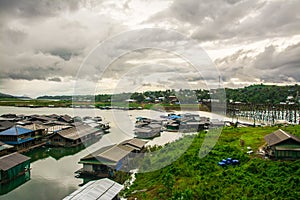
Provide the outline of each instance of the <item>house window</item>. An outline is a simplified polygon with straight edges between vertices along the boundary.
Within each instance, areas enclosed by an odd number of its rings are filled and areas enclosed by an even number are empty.
[[[60,138],[56,138],[55,137],[54,142],[61,142],[61,139]]]

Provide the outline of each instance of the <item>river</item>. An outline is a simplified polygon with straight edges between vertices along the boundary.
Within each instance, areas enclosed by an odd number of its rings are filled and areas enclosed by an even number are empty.
[[[133,137],[133,129],[136,116],[142,116],[154,118],[158,118],[163,113],[151,110],[129,110],[131,111],[113,110],[85,109],[63,108],[37,108],[15,107],[0,107],[0,114],[4,114],[9,113],[29,115],[32,114],[67,114],[73,116],[100,116],[106,121],[110,122],[111,128],[110,133],[102,137],[100,141],[86,148],[69,149],[55,148],[52,149],[47,147],[38,149],[29,154],[32,158],[31,167],[31,175],[29,181],[22,180],[9,185],[0,187],[1,193],[0,199],[10,200],[27,199],[37,199],[41,200],[46,199],[50,200],[63,198],[80,187],[79,185],[83,183],[82,179],[76,178],[74,172],[78,170],[83,166],[77,163],[81,158],[94,151],[100,148],[114,143],[118,143],[122,141]],[[163,144],[175,140],[182,135],[179,133],[165,133],[159,138],[155,138],[150,144]]]
[[[106,121],[110,122],[111,128],[110,133],[103,136],[99,141],[92,145],[85,148],[81,147],[67,149],[61,148],[40,148],[30,152],[29,156],[32,158],[31,167],[31,173],[30,180],[25,181],[25,179],[21,178],[9,185],[0,187],[0,199],[11,200],[16,200],[20,199],[24,200],[28,199],[50,200],[63,198],[80,187],[79,185],[83,183],[83,179],[76,178],[74,172],[80,169],[82,165],[78,164],[79,160],[83,157],[96,150],[105,146],[118,143],[127,139],[133,138],[133,130],[136,116],[142,116],[157,119],[164,113],[152,110],[107,110],[91,109],[69,108],[45,108],[7,107],[0,107],[0,115],[8,113],[29,115],[34,114],[48,115],[51,114],[67,114],[71,116],[81,116],[79,117],[89,116],[93,117],[100,116]],[[148,142],[149,145],[162,145],[168,142],[174,141],[182,136],[182,133],[165,132],[160,136]],[[231,120],[228,118],[199,111],[200,116],[213,117],[214,119],[225,120]]]

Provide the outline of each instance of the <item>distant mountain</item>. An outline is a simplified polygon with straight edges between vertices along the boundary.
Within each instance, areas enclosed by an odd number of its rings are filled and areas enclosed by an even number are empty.
[[[24,96],[14,96],[9,94],[1,93],[0,94],[0,99],[20,99],[25,100],[32,99],[30,97]]]
[[[0,94],[0,98],[17,98],[14,96],[9,94],[1,93]]]

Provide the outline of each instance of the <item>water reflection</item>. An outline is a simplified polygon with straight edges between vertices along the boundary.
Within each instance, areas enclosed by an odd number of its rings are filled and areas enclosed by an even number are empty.
[[[11,113],[30,115],[29,114],[67,114],[73,116],[75,114],[82,117],[87,116],[93,111],[92,115],[101,116],[105,121],[109,121],[111,126],[111,130],[109,134],[104,135],[100,140],[86,148],[84,145],[70,148],[53,148],[47,147],[36,149],[25,154],[31,158],[31,175],[30,180],[9,192],[4,193],[4,188],[0,188],[3,194],[0,194],[0,200],[35,199],[45,200],[61,199],[68,195],[80,187],[79,185],[87,183],[89,179],[80,179],[75,177],[75,172],[82,168],[82,165],[78,163],[81,158],[105,146],[116,144],[133,137],[133,131],[135,119],[136,116],[143,116],[151,118],[158,118],[162,113],[149,110],[144,110],[122,111],[118,110],[114,111],[108,110],[78,109],[75,113],[74,109],[64,108],[37,108],[33,109],[20,107],[1,107],[0,114]],[[165,134],[166,137],[159,140],[162,144],[174,139],[173,137],[174,133],[172,135]]]
[[[46,157],[51,157],[55,159],[56,160],[58,160],[66,156],[74,155],[84,149],[85,149],[86,146],[82,144],[75,147],[63,148],[65,147],[48,147],[44,146],[40,148],[35,149],[29,152],[25,153],[25,155],[30,157],[31,158],[31,162],[34,162],[38,160],[48,158]]]
[[[13,190],[17,188],[26,182],[30,180],[30,171],[26,171],[25,174],[22,175],[6,183],[4,183],[0,184],[0,195],[3,195],[8,193]]]
[[[93,178],[83,177],[80,178],[80,177],[77,178],[82,180],[82,183],[78,185],[81,186],[82,186],[91,181],[97,180],[97,178]]]

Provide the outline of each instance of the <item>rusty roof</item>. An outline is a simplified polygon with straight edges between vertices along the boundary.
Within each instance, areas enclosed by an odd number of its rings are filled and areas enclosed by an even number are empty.
[[[48,128],[48,127],[42,124],[39,124],[34,123],[30,124],[22,126],[24,128],[31,130],[44,130]]]
[[[132,151],[136,149],[136,147],[128,145],[124,145],[123,143],[121,144],[117,144],[111,145],[101,148],[94,152],[88,155],[81,159],[81,161],[88,160],[94,158],[101,160],[107,160],[115,164],[132,152]]]
[[[99,130],[88,125],[83,124],[83,125],[78,126],[62,130],[56,133],[63,137],[68,139],[75,140],[76,140],[84,136],[94,133],[98,132]]]
[[[280,129],[272,133],[265,136],[264,138],[270,147],[271,146],[272,146],[282,142],[288,139],[291,139],[299,143],[300,143],[300,138],[296,136],[286,132]]]
[[[116,145],[114,146],[106,151],[105,151],[96,157],[100,157],[117,163],[119,161],[129,154],[129,153],[134,149],[129,147],[121,145]]]
[[[121,145],[130,146],[135,148],[136,147],[141,150],[147,142],[140,139],[134,138],[132,139],[130,139],[125,141],[121,143]]]
[[[7,170],[12,168],[26,161],[30,160],[30,158],[16,152],[14,153],[0,157],[0,169],[4,171],[8,171]]]

